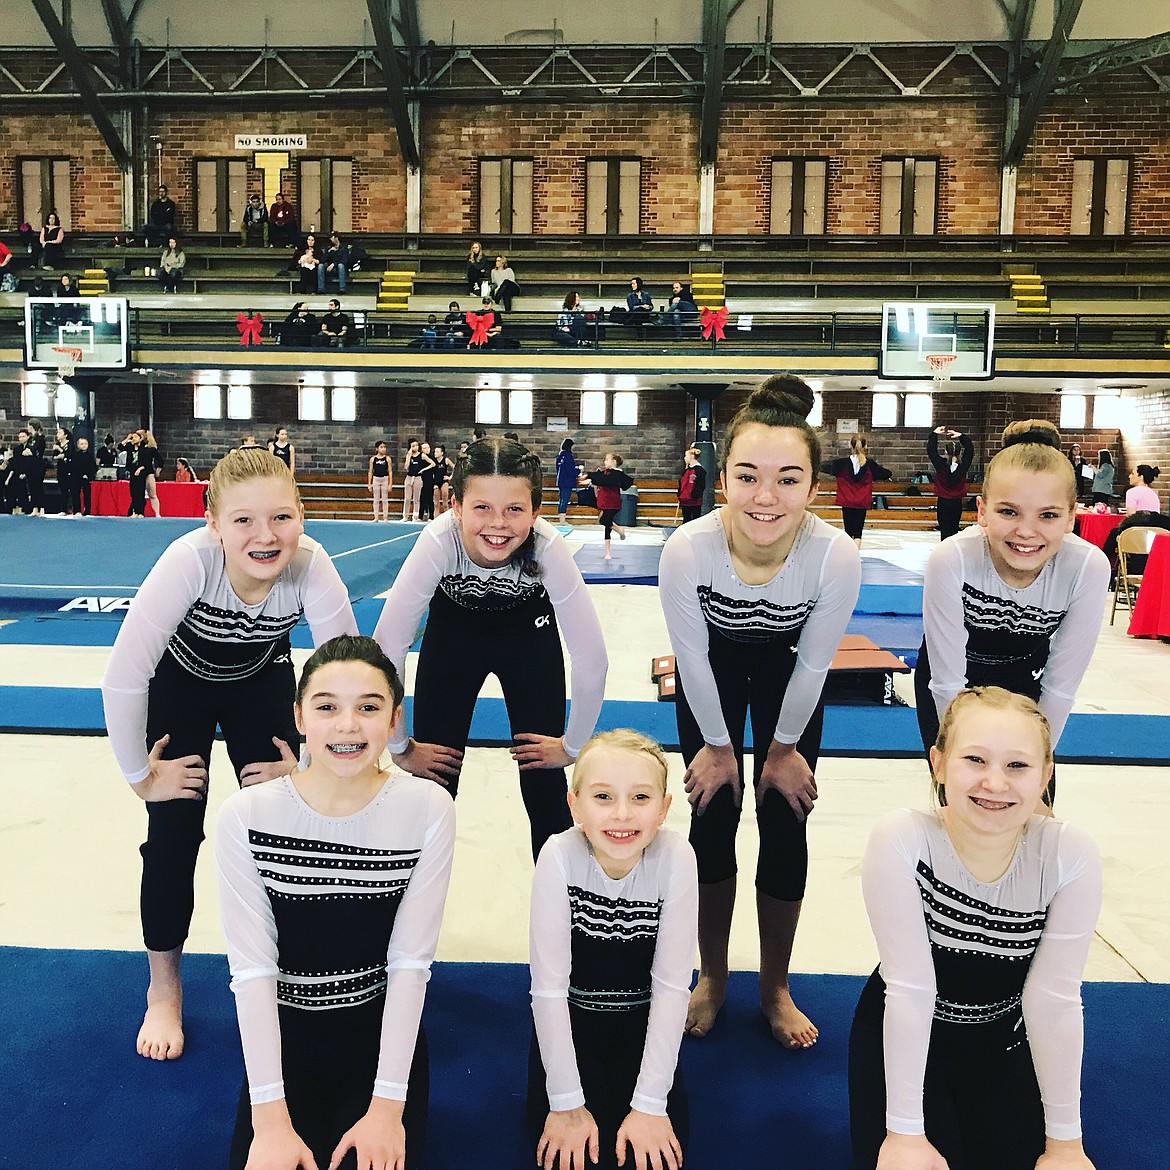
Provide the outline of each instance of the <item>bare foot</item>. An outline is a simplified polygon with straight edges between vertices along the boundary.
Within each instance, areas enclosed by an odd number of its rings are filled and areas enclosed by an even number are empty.
[[[690,997],[685,1028],[685,1034],[697,1037],[703,1037],[711,1030],[722,1007],[726,996],[727,981],[726,976],[718,978],[700,973],[695,987]]]
[[[768,1000],[761,995],[761,1009],[769,1023],[774,1039],[787,1049],[796,1051],[810,1048],[817,1042],[818,1030],[805,1014],[796,1007],[787,988],[777,990]]]
[[[184,1044],[181,1010],[181,1002],[171,998],[160,998],[155,1002],[149,1002],[137,1040],[137,1052],[144,1057],[160,1061],[177,1059],[182,1055]]]

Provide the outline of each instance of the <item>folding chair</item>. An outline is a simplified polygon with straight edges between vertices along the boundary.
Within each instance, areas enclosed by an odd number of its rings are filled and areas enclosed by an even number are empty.
[[[1117,568],[1113,601],[1109,625],[1113,625],[1116,613],[1119,608],[1132,611],[1144,572],[1134,572],[1127,559],[1136,555],[1148,556],[1152,539],[1166,530],[1156,527],[1134,527],[1117,532]]]

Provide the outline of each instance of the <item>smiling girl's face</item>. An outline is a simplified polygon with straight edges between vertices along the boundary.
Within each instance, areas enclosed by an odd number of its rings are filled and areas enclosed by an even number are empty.
[[[322,766],[335,777],[349,779],[368,778],[377,773],[380,759],[401,713],[401,706],[395,707],[386,675],[370,664],[360,661],[337,661],[324,664],[314,671],[303,691],[303,698],[294,708],[297,729],[303,736],[314,767]]]
[[[1003,582],[1013,588],[1023,588],[1031,584],[1051,558],[1058,552],[1065,535],[1072,531],[1075,521],[1074,505],[1069,501],[1067,482],[1052,472],[1008,468],[997,470],[985,485],[985,494],[977,499],[977,521],[984,528],[993,565]]]
[[[507,564],[528,538],[538,513],[532,502],[532,487],[527,478],[498,475],[485,475],[470,477],[464,485],[462,499],[453,501],[453,509],[466,553],[473,562],[483,568],[496,568]]]
[[[222,543],[228,578],[238,597],[250,605],[262,600],[280,574],[291,562],[303,533],[303,507],[297,500],[293,487],[284,478],[258,477],[229,485],[220,493],[216,511],[206,513],[207,525]]]

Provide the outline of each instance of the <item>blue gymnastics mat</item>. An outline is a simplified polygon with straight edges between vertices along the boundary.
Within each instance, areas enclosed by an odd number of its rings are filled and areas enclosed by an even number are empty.
[[[1072,714],[1062,737],[1058,759],[1067,763],[1107,762],[1140,765],[1164,765],[1170,761],[1170,716],[1107,714]],[[913,707],[865,706],[828,706],[825,715],[822,755],[840,757],[918,758],[923,752]],[[95,688],[19,687],[4,686],[0,688],[0,732],[99,735],[105,734],[100,691]],[[650,736],[670,750],[678,750],[674,705],[652,701],[606,700],[596,729],[632,727]],[[503,699],[481,698],[476,706],[469,737],[470,745],[497,747],[511,745],[509,719]],[[406,716],[411,717],[413,698],[405,699]]]
[[[187,1050],[178,1062],[153,1063],[136,1056],[132,1043],[140,1020],[146,969],[142,955],[123,952],[1,948],[0,953],[0,1088],[7,1118],[0,1165],[13,1170],[86,1170],[119,1167],[154,1167],[160,1170],[223,1170],[243,1074],[226,961],[220,955],[189,955],[184,961]],[[795,975],[793,992],[820,1029],[820,1042],[807,1052],[787,1053],[771,1039],[756,1006],[755,974],[734,972],[723,1014],[707,1039],[684,1040],[680,1057],[690,1097],[691,1135],[684,1162],[692,1170],[720,1170],[776,1164],[798,1170],[850,1170],[846,1041],[863,980],[857,976]],[[514,964],[437,963],[428,987],[424,1016],[430,1051],[430,1120],[422,1170],[469,1166],[484,1170],[513,1170],[536,1162],[523,1134],[526,1069],[531,1028],[527,967]],[[1085,984],[1084,1119],[1086,1149],[1102,1170],[1165,1170],[1170,1128],[1165,1102],[1170,1094],[1170,1057],[1162,1040],[1170,1026],[1170,985]]]
[[[17,618],[27,614],[53,612],[79,597],[131,597],[165,548],[183,533],[202,526],[202,520],[169,518],[134,521],[115,517],[86,517],[69,520],[0,516],[0,618]],[[422,528],[418,524],[307,520],[305,532],[325,546],[354,600],[373,597],[388,588]]]

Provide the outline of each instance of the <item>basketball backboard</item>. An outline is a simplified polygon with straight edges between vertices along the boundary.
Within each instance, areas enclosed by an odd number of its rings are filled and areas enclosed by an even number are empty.
[[[128,299],[117,297],[79,297],[74,299],[29,297],[25,305],[25,368],[30,369],[62,369],[72,367],[79,372],[127,368],[129,363]]]
[[[883,311],[880,376],[884,378],[928,379],[934,376],[928,356],[940,354],[954,354],[954,361],[949,363],[948,376],[957,379],[989,379],[994,375],[993,350],[995,307],[992,303],[947,303],[899,302],[884,304]]]

